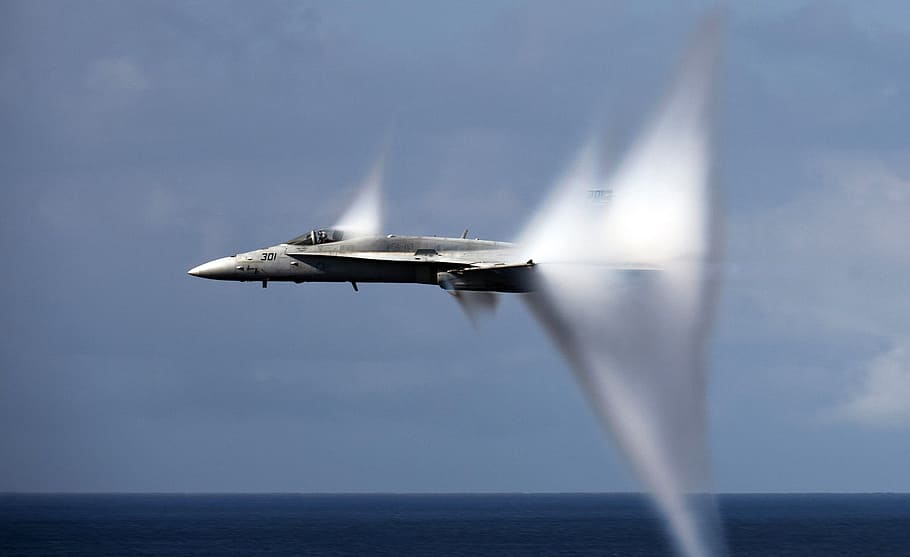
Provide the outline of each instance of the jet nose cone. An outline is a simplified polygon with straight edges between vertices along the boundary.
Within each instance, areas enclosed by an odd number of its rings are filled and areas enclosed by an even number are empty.
[[[234,257],[223,257],[200,265],[193,268],[188,271],[189,275],[202,278],[228,280],[232,278],[234,273]]]

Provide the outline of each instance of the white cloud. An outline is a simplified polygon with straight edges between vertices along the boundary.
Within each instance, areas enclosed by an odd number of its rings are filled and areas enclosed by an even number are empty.
[[[905,293],[910,272],[910,168],[900,161],[906,157],[872,157],[849,153],[834,153],[817,158],[807,179],[818,184],[799,192],[787,204],[740,217],[733,222],[730,255],[733,270],[729,293],[750,299],[767,327],[768,342],[786,341],[830,345],[853,361],[867,361],[860,367],[845,361],[840,368],[833,368],[828,359],[824,391],[831,392],[831,385],[841,383],[834,410],[833,416],[869,426],[910,424],[910,300]],[[750,323],[746,334],[755,335],[756,324]],[[895,347],[884,352],[877,352],[879,346]]]
[[[910,272],[910,253],[905,239],[910,238],[910,168],[902,169],[883,160],[850,155],[832,155],[819,158],[813,168],[821,187],[808,188],[783,205],[734,219],[730,255],[733,283],[776,312],[789,312],[785,320],[847,332],[851,331],[891,338],[910,329],[910,300],[905,296],[906,278]]]
[[[910,340],[905,340],[903,343],[871,360],[862,371],[861,385],[853,398],[838,409],[837,416],[871,426],[910,426]]]

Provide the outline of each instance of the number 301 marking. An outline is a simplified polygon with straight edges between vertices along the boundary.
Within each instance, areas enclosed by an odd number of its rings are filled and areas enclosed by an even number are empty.
[[[276,253],[272,252],[265,252],[261,254],[261,260],[264,261],[268,261],[275,260],[277,255]]]

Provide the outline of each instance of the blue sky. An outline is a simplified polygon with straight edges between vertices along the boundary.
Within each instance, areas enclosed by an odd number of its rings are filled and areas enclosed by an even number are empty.
[[[428,286],[367,285],[355,294],[348,285],[216,284],[185,276],[186,269],[208,259],[285,240],[339,216],[391,130],[386,170],[387,229],[397,233],[458,235],[465,226],[482,238],[514,239],[595,122],[608,131],[607,149],[617,157],[666,84],[689,31],[704,8],[700,3],[639,6],[578,1],[570,4],[482,2],[445,6],[420,3],[98,3],[6,2],[0,9],[0,168],[3,176],[0,245],[11,264],[1,294],[6,313],[0,340],[0,490],[165,491],[600,491],[637,489],[636,482],[596,424],[560,358],[517,301],[509,300],[476,332],[442,291]],[[910,171],[908,156],[910,13],[903,3],[739,2],[729,8],[717,141],[727,226],[727,273],[712,350],[710,401],[715,482],[720,491],[910,491],[910,298],[905,290],[910,263]]]

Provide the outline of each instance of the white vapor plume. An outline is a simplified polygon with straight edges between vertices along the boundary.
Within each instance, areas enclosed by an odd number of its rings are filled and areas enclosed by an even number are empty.
[[[334,226],[334,228],[343,230],[346,237],[373,235],[378,235],[382,233],[382,183],[385,155],[379,157],[362,183],[356,198],[349,208]]]
[[[452,290],[448,292],[455,298],[464,314],[476,329],[479,321],[482,317],[492,315],[495,311],[499,302],[499,295],[494,292],[480,292]]]
[[[590,141],[520,238],[520,243],[537,265],[540,284],[537,292],[524,296],[529,307],[565,356],[587,397],[653,498],[681,555],[703,557],[725,552],[709,484],[704,353],[717,286],[719,232],[711,185],[710,114],[712,84],[720,22],[713,18],[701,26],[678,75],[654,119],[611,175],[605,177],[598,167],[599,155],[596,141]]]

